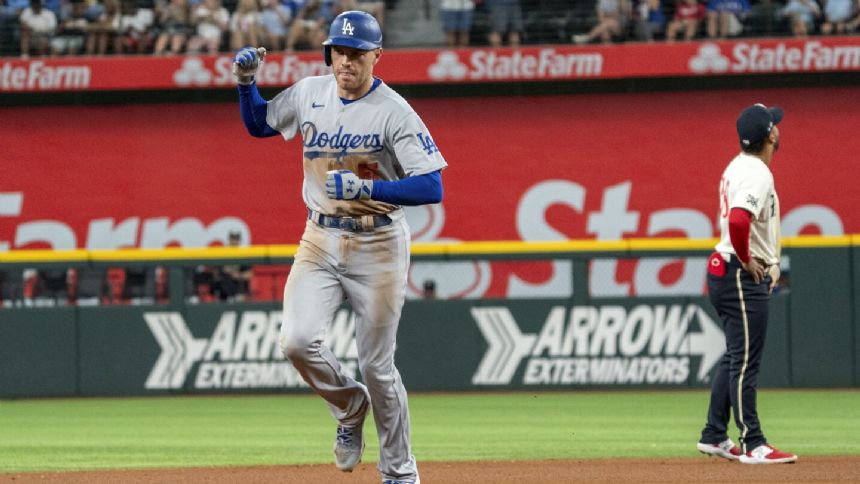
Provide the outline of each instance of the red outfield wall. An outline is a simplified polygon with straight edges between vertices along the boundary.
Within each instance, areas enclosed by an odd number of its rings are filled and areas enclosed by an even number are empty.
[[[860,233],[860,203],[855,190],[860,143],[857,128],[860,124],[860,90],[853,88],[787,88],[706,92],[618,94],[570,96],[424,99],[412,100],[450,166],[444,173],[445,199],[441,207],[411,209],[409,216],[417,240],[548,240],[566,238],[610,239],[664,235],[701,238],[716,236],[717,184],[724,165],[738,152],[734,123],[740,108],[757,101],[784,106],[787,115],[780,126],[783,140],[773,168],[783,208],[783,235]],[[236,104],[187,105],[3,108],[0,117],[0,249],[48,247],[199,246],[224,241],[228,230],[242,230],[253,244],[298,243],[305,215],[301,194],[300,142],[273,138],[258,140],[246,135]],[[486,292],[487,288],[469,286],[468,291]]]

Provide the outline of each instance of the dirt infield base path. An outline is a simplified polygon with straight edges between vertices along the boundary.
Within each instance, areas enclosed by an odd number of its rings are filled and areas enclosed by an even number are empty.
[[[422,484],[471,483],[520,484],[537,482],[546,483],[591,482],[656,482],[679,483],[748,481],[757,483],[824,482],[860,482],[860,456],[846,457],[802,457],[796,464],[766,465],[745,465],[714,458],[566,460],[499,462],[420,462]],[[0,474],[0,483],[86,483],[90,484],[119,483],[261,484],[270,483],[379,484],[380,478],[373,465],[363,463],[351,474],[340,473],[331,465],[241,467],[72,472],[16,473]]]

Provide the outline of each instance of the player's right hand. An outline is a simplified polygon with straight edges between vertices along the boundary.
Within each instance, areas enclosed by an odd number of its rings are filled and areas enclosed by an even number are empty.
[[[746,270],[752,277],[756,284],[759,284],[764,278],[765,274],[765,270],[759,262],[754,258],[750,258],[749,262],[745,263],[741,261],[741,264],[744,270]]]
[[[233,76],[239,84],[247,85],[254,81],[254,77],[266,54],[266,50],[263,46],[258,48],[252,47],[245,47],[237,52],[233,60]]]

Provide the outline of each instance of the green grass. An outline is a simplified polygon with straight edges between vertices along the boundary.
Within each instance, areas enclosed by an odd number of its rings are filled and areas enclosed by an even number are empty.
[[[14,400],[0,401],[0,472],[14,471],[319,463],[330,463],[334,423],[321,399],[310,395],[252,396]],[[703,425],[708,397],[705,391],[610,392],[576,391],[561,393],[410,394],[414,451],[420,461],[463,460],[518,460],[560,458],[653,457],[696,456],[694,446]],[[803,455],[860,455],[860,390],[775,390],[765,389],[759,393],[759,410],[767,437],[776,445]],[[368,421],[366,461],[373,462],[379,457],[375,429]]]

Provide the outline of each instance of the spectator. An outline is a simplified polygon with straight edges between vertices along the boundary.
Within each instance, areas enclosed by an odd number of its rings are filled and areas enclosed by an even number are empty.
[[[353,7],[342,11],[355,10],[360,10],[369,13],[375,17],[381,29],[384,29],[385,6],[385,2],[381,0],[356,0],[357,4]],[[343,11],[332,14],[331,19],[332,19]]]
[[[325,31],[328,32],[328,27],[336,16],[344,12],[352,10],[360,10],[355,0],[326,0],[323,2],[322,15],[325,20]]]
[[[469,37],[472,24],[475,5],[473,0],[441,0],[440,11],[445,34],[447,47],[466,47],[469,43]]]
[[[654,35],[663,31],[666,23],[666,19],[661,5],[660,0],[639,0],[637,7],[637,19],[635,27],[636,39],[651,42],[654,40]]]
[[[57,25],[57,19],[54,12],[42,6],[42,0],[30,0],[30,6],[22,12],[20,17],[21,35],[20,42],[21,58],[28,58],[32,48],[39,55],[45,55],[49,53],[50,41],[56,31]]]
[[[170,302],[169,283],[169,274],[168,269],[163,266],[156,266],[154,274],[154,286],[155,302],[159,304],[165,304]]]
[[[422,289],[422,298],[427,299],[437,299],[436,288],[436,282],[432,279],[428,279],[423,282]]]
[[[252,267],[247,265],[227,265],[221,268],[213,268],[211,286],[213,295],[223,301],[243,301],[247,298],[250,288],[250,283],[253,273]],[[228,243],[230,247],[237,247],[241,246],[241,232],[229,232]]]
[[[23,290],[22,295],[25,306],[49,306],[74,304],[77,297],[77,269],[71,268],[67,269],[24,269],[22,277]]]
[[[29,7],[29,0],[0,0],[0,52],[11,50],[15,47],[3,45],[5,40],[14,41],[16,31],[20,29],[19,19],[20,15],[25,9]]]
[[[120,7],[120,14],[116,18],[115,25],[116,35],[114,41],[114,51],[118,54],[129,52],[141,54],[149,50],[153,43],[152,27],[156,16],[152,8],[141,7],[137,0],[122,0]]]
[[[162,55],[166,53],[173,54],[177,54],[181,53],[189,36],[192,32],[192,27],[190,23],[190,14],[187,0],[169,0],[168,4],[161,3],[156,6],[160,29],[156,42],[154,50],[155,55]]]
[[[705,7],[696,0],[679,0],[676,6],[674,18],[667,27],[666,32],[666,38],[667,42],[674,42],[676,35],[683,30],[685,40],[689,41],[695,38],[705,17]]]
[[[57,34],[50,42],[52,55],[77,55],[83,48],[86,36],[89,26],[89,20],[87,16],[88,6],[85,0],[72,0],[72,3],[65,3],[61,11]]]
[[[104,0],[103,6],[104,8],[95,21],[90,24],[88,33],[86,50],[88,55],[106,55],[110,39],[116,34],[116,26],[118,25],[119,7],[118,0]]]
[[[206,303],[214,301],[215,299],[213,295],[213,283],[214,279],[212,270],[205,266],[197,266],[194,271],[191,278],[193,294],[190,297],[190,302],[195,303]]]
[[[832,33],[842,34],[849,31],[848,26],[850,21],[856,12],[856,0],[824,0],[824,21],[821,26],[821,34],[828,35]]]
[[[222,6],[221,0],[203,0],[192,8],[191,23],[196,26],[196,35],[188,41],[187,49],[189,53],[197,53],[205,48],[206,52],[213,55],[219,52],[230,23],[230,15],[226,8]]]
[[[814,29],[814,22],[821,14],[820,8],[816,0],[788,0],[787,4],[781,9],[781,16],[787,20],[792,34],[796,37],[806,37],[808,33]]]
[[[749,0],[710,0],[706,8],[707,28],[707,34],[709,38],[724,38],[739,35],[743,30],[742,18],[746,16],[750,9]]]
[[[516,47],[520,45],[521,39],[521,33],[524,29],[522,12],[520,0],[486,0],[486,4],[490,14],[491,26],[491,30],[488,36],[488,40],[491,46],[498,47],[502,45],[502,38],[507,32],[508,44],[512,47]]]
[[[16,22],[18,21],[21,13],[30,6],[29,0],[4,0],[0,5],[0,20]]]
[[[854,32],[860,25],[860,0],[858,0],[857,5],[854,10],[853,18],[846,23],[846,32]]]
[[[307,0],[298,10],[292,23],[287,41],[286,48],[286,52],[294,52],[298,45],[306,45],[315,49],[326,39],[328,22],[327,24],[322,8],[322,4],[320,0]]]
[[[626,27],[626,20],[630,15],[630,5],[628,0],[598,0],[596,4],[597,23],[588,34],[573,35],[573,41],[578,44],[584,44],[589,43],[599,38],[604,43],[608,43],[612,41],[614,37],[621,37]]]
[[[259,8],[256,0],[239,0],[237,6],[236,10],[232,15],[229,26],[231,34],[231,49],[236,50],[240,49],[245,46],[255,46],[259,45],[259,36],[261,21]]]
[[[261,44],[271,51],[276,51],[281,50],[285,47],[290,25],[293,17],[293,12],[290,0],[261,0]]]

